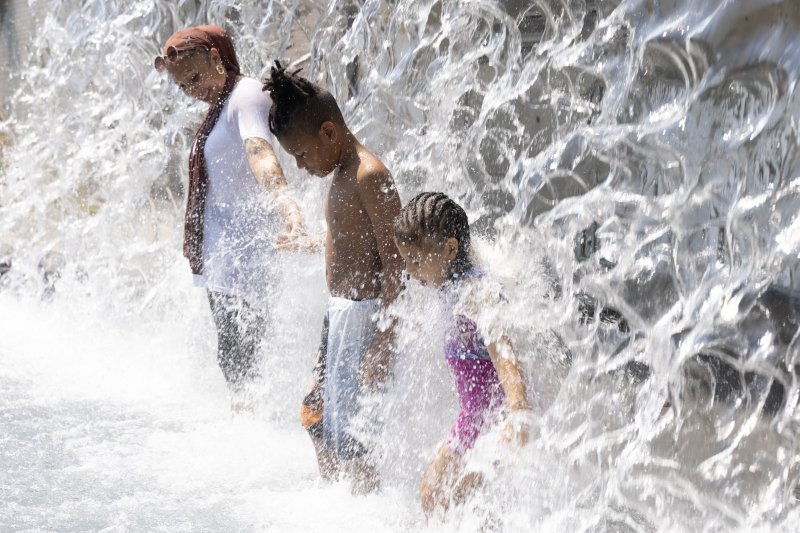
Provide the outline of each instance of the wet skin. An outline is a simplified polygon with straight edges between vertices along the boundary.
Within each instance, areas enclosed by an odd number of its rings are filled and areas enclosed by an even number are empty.
[[[358,143],[344,147],[329,136],[339,133],[325,132],[323,127],[319,134],[300,134],[283,136],[280,140],[282,147],[295,158],[298,167],[318,177],[324,177],[335,171],[324,202],[324,213],[327,224],[327,233],[325,237],[326,275],[329,290],[332,295],[357,300],[388,297],[393,300],[396,293],[402,262],[393,238],[392,225],[400,211],[400,200],[389,172],[379,159]]]
[[[457,254],[459,244],[456,238],[450,237],[442,243],[428,237],[422,237],[419,243],[411,243],[398,240],[397,245],[405,264],[405,270],[412,277],[418,280],[421,284],[439,287],[448,281],[451,262]]]
[[[200,49],[196,51],[180,53],[176,61],[165,61],[164,65],[170,76],[185,94],[195,99],[211,104],[218,98],[224,87],[227,75],[224,71],[220,73],[215,66],[221,63],[216,49],[209,50]]]

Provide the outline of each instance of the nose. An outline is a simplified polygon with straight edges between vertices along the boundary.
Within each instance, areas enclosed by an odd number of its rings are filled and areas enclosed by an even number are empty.
[[[305,170],[307,168],[305,164],[300,158],[296,157],[295,156],[295,160],[297,168],[301,170]]]
[[[196,85],[190,84],[182,84],[180,87],[183,93],[192,98],[198,98],[199,92]]]

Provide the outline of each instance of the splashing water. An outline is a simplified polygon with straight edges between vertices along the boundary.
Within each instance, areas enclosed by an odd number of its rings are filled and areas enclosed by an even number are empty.
[[[0,130],[0,263],[0,346],[0,456],[2,463],[0,529],[78,531],[439,531],[521,531],[792,530],[797,521],[798,294],[798,92],[800,6],[790,0],[665,1],[539,0],[526,3],[477,1],[201,2],[31,0],[40,29],[24,43],[22,67],[14,73],[9,117]],[[222,377],[214,361],[213,328],[202,292],[194,288],[179,249],[188,140],[203,111],[151,68],[159,45],[174,29],[207,22],[221,23],[232,31],[244,70],[256,77],[273,58],[302,59],[304,38],[310,40],[305,72],[335,93],[353,130],[392,170],[404,201],[420,190],[444,190],[464,205],[482,242],[481,259],[507,283],[508,322],[540,406],[532,443],[515,455],[487,438],[470,461],[490,482],[446,520],[425,524],[415,498],[418,479],[456,415],[455,395],[440,352],[433,296],[412,282],[396,309],[404,320],[394,381],[386,396],[372,401],[384,424],[375,437],[385,489],[377,496],[353,498],[344,485],[318,483],[311,445],[296,421],[326,299],[321,258],[289,255],[281,259],[282,280],[272,306],[263,412],[253,420],[229,418]],[[281,153],[285,171],[313,227],[320,230],[322,183],[303,174]]]

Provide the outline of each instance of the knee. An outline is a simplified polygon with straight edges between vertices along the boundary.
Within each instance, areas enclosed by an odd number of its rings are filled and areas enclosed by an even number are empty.
[[[423,477],[420,483],[419,492],[421,507],[426,517],[430,517],[433,512],[439,503],[440,495],[440,489],[437,483],[427,475]]]
[[[313,439],[321,439],[323,436],[323,407],[321,402],[315,402],[307,396],[300,405],[300,424],[304,427]]]

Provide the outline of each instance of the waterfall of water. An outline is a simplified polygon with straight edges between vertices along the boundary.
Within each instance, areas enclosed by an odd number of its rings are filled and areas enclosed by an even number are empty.
[[[791,0],[662,1],[644,0],[444,0],[282,1],[30,0],[36,31],[15,34],[17,62],[5,61],[8,99],[0,123],[0,402],[2,530],[223,531],[460,530],[622,531],[791,529],[800,517],[796,508],[799,292],[798,95],[800,5]],[[440,353],[431,297],[412,282],[397,311],[405,319],[394,383],[375,407],[385,420],[377,441],[385,487],[380,497],[351,498],[342,487],[317,485],[310,444],[295,422],[326,298],[321,258],[287,255],[271,316],[263,420],[230,422],[215,360],[210,315],[179,250],[188,143],[203,111],[151,68],[159,46],[174,29],[210,21],[231,29],[245,73],[258,77],[272,59],[289,57],[335,94],[354,133],[391,168],[404,202],[421,190],[443,190],[464,205],[479,236],[482,260],[506,282],[514,340],[541,402],[534,441],[515,457],[496,463],[499,451],[488,439],[472,460],[490,482],[443,524],[425,524],[416,506],[418,476],[455,415],[455,401]],[[321,229],[322,185],[279,155],[312,228]],[[7,11],[0,5],[0,28],[14,27]]]

